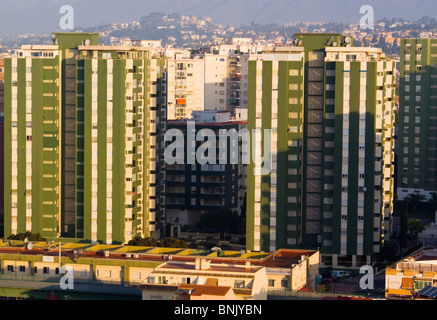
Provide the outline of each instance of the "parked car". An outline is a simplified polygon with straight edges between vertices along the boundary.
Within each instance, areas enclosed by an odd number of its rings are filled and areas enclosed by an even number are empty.
[[[333,270],[331,273],[331,277],[334,279],[348,278],[350,275],[350,274],[342,270]]]

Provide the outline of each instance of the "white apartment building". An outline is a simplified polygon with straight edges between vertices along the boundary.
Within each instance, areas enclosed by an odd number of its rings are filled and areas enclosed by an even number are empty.
[[[251,266],[250,262],[241,265],[220,263],[212,263],[206,259],[199,258],[194,262],[167,262],[155,268],[148,276],[147,280],[139,287],[142,291],[143,300],[170,300],[174,298],[178,288],[182,285],[190,284],[219,287],[227,287],[232,289],[237,300],[267,300],[267,279],[266,268],[261,266]]]
[[[228,55],[212,54],[204,54],[203,56],[205,65],[204,72],[204,83],[205,87],[204,91],[205,97],[205,110],[226,110],[227,106],[226,99],[227,95],[228,63]]]
[[[191,112],[204,110],[205,103],[204,90],[204,61],[201,59],[189,59],[178,54],[174,54],[174,59],[168,59],[167,86],[167,119],[172,120],[191,117]]]

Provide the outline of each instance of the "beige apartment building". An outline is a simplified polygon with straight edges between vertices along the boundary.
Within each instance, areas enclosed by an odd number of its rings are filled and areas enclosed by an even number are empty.
[[[204,92],[204,61],[201,59],[191,59],[182,53],[174,53],[173,58],[168,60],[167,79],[167,119],[172,120],[184,118],[190,118],[193,111],[199,111],[204,110],[205,101]]]

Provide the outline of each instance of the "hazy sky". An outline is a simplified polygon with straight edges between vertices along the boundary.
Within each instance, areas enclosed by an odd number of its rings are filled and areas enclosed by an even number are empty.
[[[426,15],[430,17],[437,17],[437,0],[432,0],[0,0],[0,39],[7,35],[12,36],[25,33],[49,33],[55,31],[62,14],[58,12],[62,5],[71,5],[74,10],[74,24],[76,28],[94,26],[116,22],[126,22],[139,19],[151,12],[160,12],[168,14],[177,13],[202,17],[211,17],[215,23],[234,25],[249,24],[253,21],[261,24],[293,22],[300,21],[352,22],[359,23],[360,15],[359,10],[362,5],[372,5],[374,9],[375,19],[399,17],[406,19],[416,19]]]

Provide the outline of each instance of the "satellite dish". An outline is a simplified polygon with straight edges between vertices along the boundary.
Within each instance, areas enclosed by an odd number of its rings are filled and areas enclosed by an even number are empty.
[[[84,43],[86,46],[89,46],[91,42],[90,41],[89,39],[86,39]]]
[[[34,249],[33,248],[33,244],[29,242],[27,245],[27,249],[30,250]]]
[[[350,43],[351,41],[351,37],[347,36],[344,38],[344,40],[346,43]]]
[[[26,244],[28,242],[28,238],[25,238],[24,241]]]
[[[338,45],[337,42],[334,42],[333,45],[335,47]]]

